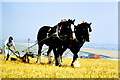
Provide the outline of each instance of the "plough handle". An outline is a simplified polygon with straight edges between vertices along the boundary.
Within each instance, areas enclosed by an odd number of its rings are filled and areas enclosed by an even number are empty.
[[[13,50],[9,48],[10,51],[18,58],[20,58],[20,53],[19,56],[17,55],[16,54]]]

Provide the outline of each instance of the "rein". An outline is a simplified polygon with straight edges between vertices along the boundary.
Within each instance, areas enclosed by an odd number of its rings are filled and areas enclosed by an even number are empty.
[[[40,42],[36,41],[35,40],[35,44],[32,45],[26,49],[21,52],[27,51],[26,50],[31,48],[35,46],[39,43],[43,42],[43,41],[48,39],[49,38],[54,36],[54,33],[48,37],[41,40]],[[61,35],[58,37],[67,37],[67,35]],[[58,38],[61,40],[63,39]]]
[[[40,43],[49,38],[50,37],[42,39],[40,42],[38,42],[36,40],[35,44],[32,45],[26,49],[21,52],[27,51],[26,50],[31,48],[38,44],[39,43]]]

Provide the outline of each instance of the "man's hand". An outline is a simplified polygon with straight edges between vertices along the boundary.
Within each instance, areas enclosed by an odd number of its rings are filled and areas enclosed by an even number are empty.
[[[7,45],[5,48],[8,49],[9,49]]]
[[[16,46],[13,46],[13,47],[16,52]]]

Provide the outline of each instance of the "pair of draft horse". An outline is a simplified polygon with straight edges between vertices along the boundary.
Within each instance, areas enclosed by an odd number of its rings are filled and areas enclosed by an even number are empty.
[[[89,36],[89,32],[93,31],[92,30],[90,25],[93,23],[89,23],[85,22],[77,25],[78,26],[74,25],[75,19],[73,20],[68,19],[70,20],[67,21],[58,23],[58,24],[53,27],[48,26],[44,26],[40,28],[37,35],[38,45],[38,54],[37,63],[40,63],[41,56],[41,52],[43,44],[45,44],[50,47],[49,48],[48,53],[47,51],[48,59],[49,63],[51,63],[50,51],[51,52],[53,50],[55,58],[55,65],[57,66],[61,66],[62,64],[61,65],[62,59],[62,55],[67,48],[69,48],[74,55],[73,58],[73,62],[72,60],[71,66],[73,66],[74,68],[74,66],[78,67],[80,66],[77,61],[78,56],[77,52],[78,53],[80,49],[83,45],[85,42],[85,41],[89,42],[90,40]]]

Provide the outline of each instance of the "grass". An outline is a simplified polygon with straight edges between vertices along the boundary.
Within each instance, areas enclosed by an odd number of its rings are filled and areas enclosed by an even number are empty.
[[[62,67],[53,66],[55,65],[53,64],[47,64],[48,59],[44,57],[42,57],[42,64],[37,64],[35,63],[36,59],[37,58],[30,58],[30,63],[24,63],[20,60],[16,61],[9,61],[11,60],[6,61],[3,59],[3,55],[0,55],[0,56],[2,63],[2,67],[1,65],[2,71],[2,76],[0,77],[5,78],[118,78],[118,62],[117,60],[101,59],[79,59],[79,62],[81,66],[80,67],[72,68],[70,65],[72,61],[72,58],[63,58],[63,63]]]

